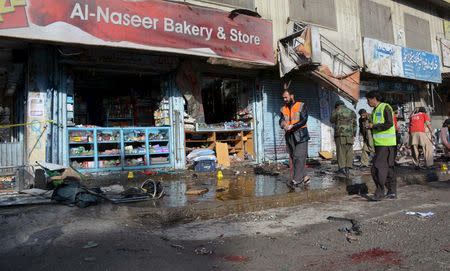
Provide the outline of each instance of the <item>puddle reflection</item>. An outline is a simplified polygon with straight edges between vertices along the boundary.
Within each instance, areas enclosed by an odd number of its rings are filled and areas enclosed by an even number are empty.
[[[283,177],[275,176],[256,175],[256,176],[251,175],[249,176],[239,176],[232,178],[225,178],[218,180],[213,178],[209,179],[200,179],[188,182],[184,181],[172,181],[164,183],[164,185],[167,196],[162,199],[161,204],[170,207],[179,207],[209,201],[224,201],[248,198],[270,196],[284,194],[289,192]],[[308,187],[309,190],[323,189],[327,189],[339,186],[351,187],[357,185],[365,184],[362,176],[355,176],[350,179],[343,177],[338,177],[330,175],[321,175],[317,176],[313,176]],[[209,191],[202,195],[186,195],[187,188],[207,188]],[[299,187],[298,191],[302,191]]]

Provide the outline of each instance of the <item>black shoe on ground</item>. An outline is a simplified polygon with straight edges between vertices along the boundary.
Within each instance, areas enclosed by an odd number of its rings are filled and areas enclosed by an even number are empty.
[[[384,197],[387,199],[396,199],[397,197],[398,196],[394,193],[389,193]]]
[[[338,174],[345,174],[345,169],[343,168],[341,168],[334,173]]]
[[[295,182],[293,181],[287,181],[286,184],[287,188],[288,186],[289,192],[291,192],[295,191]]]

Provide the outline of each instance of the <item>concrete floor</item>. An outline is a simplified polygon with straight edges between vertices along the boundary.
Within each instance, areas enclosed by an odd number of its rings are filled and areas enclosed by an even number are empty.
[[[230,183],[227,190],[215,191],[218,186],[227,186],[217,180],[214,175],[176,175],[164,181],[169,195],[161,201],[155,201],[122,205],[103,204],[82,209],[58,205],[52,205],[6,208],[0,209],[0,270],[401,270],[450,270],[450,180],[450,176],[440,175],[435,172],[418,172],[407,169],[399,169],[399,199],[371,202],[357,195],[347,195],[347,185],[357,182],[367,182],[371,191],[370,176],[355,170],[350,181],[330,174],[330,167],[310,168],[310,173],[314,178],[309,190],[300,189],[294,193],[287,193],[283,180],[287,169],[280,169],[280,176],[255,176],[249,173],[227,172],[223,180]],[[353,235],[348,238],[337,229],[351,226],[348,222],[335,221],[330,222],[326,219],[329,215],[356,219],[362,224],[362,236]],[[185,196],[184,191],[191,187],[208,187],[210,192],[201,196]],[[431,211],[436,214],[426,219],[406,215],[405,211]],[[90,242],[96,247],[82,248]]]

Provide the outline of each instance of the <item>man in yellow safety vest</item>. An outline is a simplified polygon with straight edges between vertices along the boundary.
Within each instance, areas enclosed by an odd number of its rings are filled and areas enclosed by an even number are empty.
[[[382,98],[380,91],[371,91],[365,95],[369,105],[374,109],[372,113],[371,123],[367,124],[368,128],[372,130],[373,141],[375,149],[375,154],[371,171],[373,180],[375,181],[376,189],[374,196],[375,201],[385,198],[395,199],[397,196],[397,186],[394,174],[395,151],[396,145],[396,131],[394,123],[394,115],[392,107],[388,103],[381,102]],[[385,186],[387,190],[387,194],[385,194]]]

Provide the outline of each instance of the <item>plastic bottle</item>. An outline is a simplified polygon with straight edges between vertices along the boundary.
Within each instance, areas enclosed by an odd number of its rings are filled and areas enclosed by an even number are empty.
[[[223,178],[223,174],[221,170],[220,169],[217,173],[217,179],[219,179],[219,180]]]

